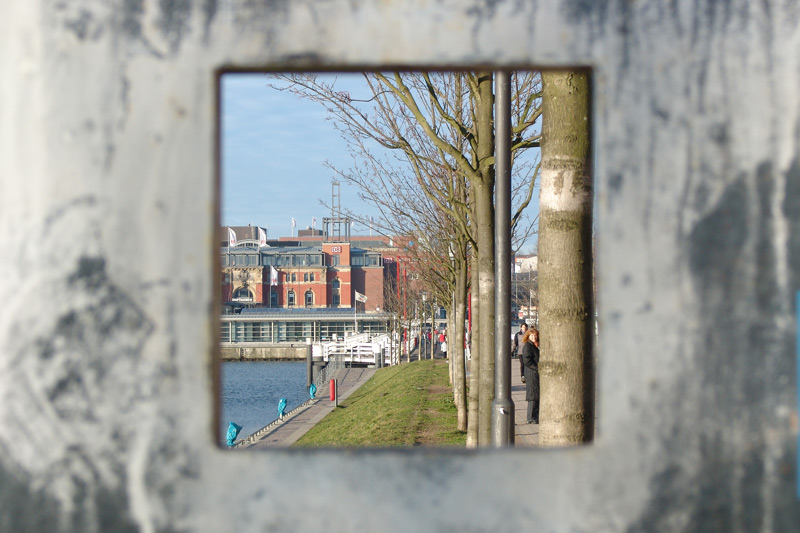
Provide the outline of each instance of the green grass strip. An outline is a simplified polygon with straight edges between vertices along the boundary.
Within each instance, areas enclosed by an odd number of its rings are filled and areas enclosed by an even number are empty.
[[[377,370],[372,377],[293,445],[297,447],[408,447],[421,445],[430,446],[465,446],[466,434],[457,430],[457,413],[448,379],[448,366],[445,360],[426,360]]]

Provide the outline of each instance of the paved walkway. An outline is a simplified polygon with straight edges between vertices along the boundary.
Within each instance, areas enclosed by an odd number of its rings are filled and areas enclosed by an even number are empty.
[[[515,410],[515,447],[537,447],[539,440],[539,425],[529,424],[526,422],[527,410],[527,402],[525,399],[525,384],[522,383],[519,370],[519,359],[512,359],[511,364],[511,398],[514,404]]]
[[[311,404],[307,408],[297,411],[286,418],[283,423],[276,426],[270,431],[260,435],[256,441],[243,447],[253,449],[287,447],[293,444],[335,408],[335,404],[329,399],[329,390],[326,386],[323,390],[318,391],[317,401]],[[343,401],[374,374],[375,368],[353,367],[355,368],[345,368],[337,372],[339,400]]]

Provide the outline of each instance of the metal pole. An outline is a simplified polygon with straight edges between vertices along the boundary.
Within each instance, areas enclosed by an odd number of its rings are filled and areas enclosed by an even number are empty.
[[[435,328],[436,322],[435,318],[436,306],[435,300],[434,299],[431,311],[431,334],[432,340],[430,348],[430,357],[431,361],[434,357],[434,354],[437,341],[434,335],[437,331]]]
[[[311,337],[306,339],[307,349],[306,357],[307,371],[307,383],[306,388],[309,388],[313,382],[313,354],[312,341]]]
[[[495,128],[495,177],[496,181],[495,198],[495,303],[496,307],[495,324],[495,398],[492,404],[492,419],[491,426],[493,447],[506,447],[514,444],[514,405],[510,395],[511,367],[509,335],[510,331],[510,267],[511,251],[510,247],[511,159],[510,149],[511,131],[510,106],[510,77],[508,71],[497,71],[495,77]]]
[[[229,273],[228,274],[228,302],[230,303],[232,300],[232,283],[233,285],[232,277],[232,273],[230,255],[230,236],[229,233],[226,237],[228,241],[226,249],[227,249],[227,259]],[[230,225],[227,228],[230,233],[231,230]]]

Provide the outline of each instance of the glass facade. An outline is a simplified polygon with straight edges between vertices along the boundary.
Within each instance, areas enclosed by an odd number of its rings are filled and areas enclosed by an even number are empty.
[[[233,318],[225,318],[221,324],[221,340],[222,344],[237,343],[260,343],[305,342],[307,338],[311,338],[313,342],[331,340],[334,334],[340,339],[344,338],[346,333],[351,334],[354,330],[355,324],[353,320],[323,321],[318,320],[290,321],[252,321]],[[359,317],[358,322],[358,329],[361,334],[365,332],[377,334],[388,332],[388,322],[384,320],[371,320]]]

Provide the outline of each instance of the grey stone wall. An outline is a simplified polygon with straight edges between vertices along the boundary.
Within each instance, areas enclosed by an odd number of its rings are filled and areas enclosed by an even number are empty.
[[[6,4],[0,23],[0,390],[0,531],[35,531],[416,531],[789,531],[800,521],[796,479],[797,426],[794,297],[800,271],[800,184],[799,141],[800,7],[796,1],[603,1],[427,0],[383,1],[239,0],[72,2],[33,0]],[[292,452],[230,453],[214,443],[215,321],[213,314],[216,212],[216,75],[225,68],[357,69],[396,66],[440,68],[477,66],[587,66],[593,68],[599,259],[598,435],[592,446],[565,450]]]
[[[225,360],[306,360],[309,348],[307,345],[294,345],[273,344],[254,347],[222,346],[220,350],[220,357]]]

